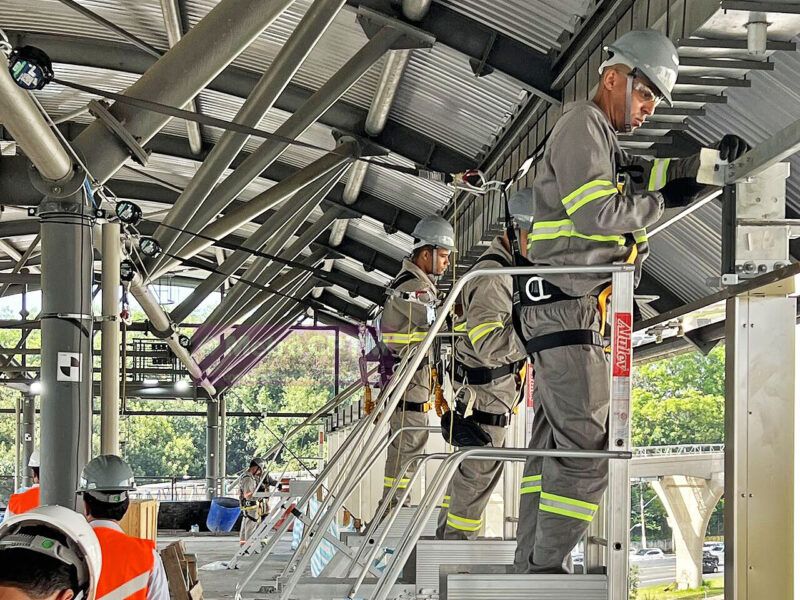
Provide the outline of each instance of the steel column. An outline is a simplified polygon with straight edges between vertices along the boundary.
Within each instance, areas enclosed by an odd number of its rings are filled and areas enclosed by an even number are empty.
[[[317,43],[344,4],[344,0],[317,0],[308,10],[241,107],[233,121],[239,124],[256,127],[274,104],[307,56]],[[164,224],[190,229],[197,224],[204,225],[223,209],[207,208],[205,200],[246,143],[248,136],[230,131],[225,131],[164,220]],[[185,243],[187,236],[159,225],[154,236],[168,252],[174,247],[178,249]],[[176,0],[162,0],[162,2],[173,2]]]
[[[161,0],[161,7],[165,25],[168,41],[170,48],[174,47],[180,40],[183,35],[180,12],[177,0]],[[199,123],[187,120],[186,124],[188,141],[191,153],[197,156],[202,152],[202,137]],[[183,109],[197,113],[197,105],[193,98]]]
[[[39,209],[42,244],[41,377],[41,457],[42,505],[53,504],[74,508],[79,473],[89,458],[92,426],[92,329],[91,286],[93,266],[92,222],[93,210],[74,197],[61,199],[45,197]]]
[[[219,444],[219,403],[213,399],[209,399],[207,403],[206,453],[206,467],[207,495],[208,499],[212,499],[215,495],[216,486],[219,474],[218,452]]]
[[[220,480],[219,491],[220,495],[225,495],[226,491],[225,487],[225,483],[227,475],[227,399],[225,394],[219,394],[218,400],[219,404],[219,445],[218,449],[219,465],[219,476]]]
[[[126,95],[172,106],[184,106],[203,89],[251,43],[291,4],[293,0],[222,0],[172,48],[155,63],[126,91]],[[100,182],[106,182],[130,156],[130,150],[101,121],[95,121],[74,140],[73,145],[82,155],[93,176]],[[170,120],[168,116],[115,102],[108,110],[143,146]]]
[[[297,138],[336,102],[388,50],[404,36],[404,32],[387,26],[383,28],[343,66],[286,121],[276,130],[276,134],[290,138]],[[219,184],[209,196],[202,213],[197,214],[190,224],[207,222],[211,216],[217,214],[226,206],[282,154],[289,144],[269,141],[263,144],[246,159],[232,174]]]
[[[21,427],[20,438],[20,443],[22,448],[21,457],[21,463],[23,475],[22,484],[27,487],[33,485],[32,474],[28,464],[35,447],[35,397],[31,394],[22,394],[22,401]]]
[[[153,280],[181,263],[179,259],[188,259],[213,244],[212,240],[219,240],[302,189],[331,173],[336,171],[342,166],[350,163],[359,152],[358,142],[345,142],[338,147],[336,151],[325,155],[249,201],[228,212],[222,217],[206,226],[185,246],[177,254],[178,259],[170,258],[169,262],[161,267],[159,271],[151,276]]]
[[[794,570],[794,425],[796,373],[796,298],[754,294],[740,296],[727,301],[726,318],[726,341],[725,532],[725,599],[744,600],[750,598],[793,598]]]
[[[257,293],[250,286],[238,281],[231,289],[221,303],[214,309],[205,322],[195,333],[192,338],[193,345],[198,348],[225,328],[226,324],[234,322],[235,318],[227,316],[232,314],[240,315],[239,308],[250,301]],[[305,248],[309,246],[340,213],[339,208],[333,208],[325,211],[322,216],[303,232],[296,241],[278,255],[282,259],[295,260]],[[284,268],[284,264],[274,261],[262,271],[251,273],[256,275],[255,281],[260,285],[268,285]],[[249,280],[250,268],[245,274],[244,278]]]
[[[101,339],[102,374],[100,450],[102,454],[119,454],[119,392],[120,370],[120,329],[119,325],[120,295],[120,223],[105,222],[102,226],[102,309]]]
[[[186,319],[196,307],[200,305],[210,293],[219,287],[228,275],[232,275],[252,255],[251,250],[259,250],[267,254],[277,254],[288,239],[295,234],[323,198],[328,194],[344,171],[340,170],[330,179],[324,177],[295,194],[248,238],[240,250],[236,250],[222,262],[218,269],[226,275],[213,273],[196,287],[192,294],[173,310],[170,315],[174,322],[180,323]],[[250,280],[250,275],[244,277]]]

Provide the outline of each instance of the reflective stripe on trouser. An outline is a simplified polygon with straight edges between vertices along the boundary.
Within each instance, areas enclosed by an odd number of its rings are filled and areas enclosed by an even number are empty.
[[[436,539],[473,540],[477,538],[481,527],[483,515],[492,493],[502,475],[503,463],[496,461],[480,461],[470,460],[462,463],[448,486],[449,504],[446,515],[438,520]],[[483,429],[491,436],[495,447],[504,447],[506,428],[482,425]],[[479,406],[479,400],[476,398],[476,406],[481,410],[485,410],[483,405]]]
[[[607,484],[607,461],[591,459],[543,458],[530,458],[526,463],[522,478],[533,484],[533,477],[541,475],[541,492],[523,493],[520,498],[520,517],[515,565],[517,572],[538,573],[562,573],[571,571],[570,553],[585,531]],[[567,346],[543,351],[534,355],[536,367],[535,394],[536,412],[532,429],[530,448],[581,449],[599,450],[606,448],[606,426],[609,398],[609,376],[607,359],[602,348],[593,346]],[[537,307],[523,307],[521,315],[523,332],[531,337],[568,329],[589,328],[599,330],[599,318],[596,300],[592,298],[580,298]]]
[[[394,484],[394,479],[400,476],[400,471],[407,460],[415,455],[424,453],[428,437],[428,431],[404,431],[388,446],[387,457],[384,472],[384,494],[389,494],[391,484],[386,485],[389,480]],[[393,413],[390,422],[390,435],[404,426],[428,426],[428,414],[423,412],[405,411],[405,416],[399,409]],[[402,480],[392,501],[391,506],[395,505],[398,499],[406,489],[408,481],[416,469],[413,465],[401,477],[406,480],[404,485]]]
[[[137,576],[99,598],[98,600],[124,600],[130,596],[147,588],[150,575],[150,570]]]

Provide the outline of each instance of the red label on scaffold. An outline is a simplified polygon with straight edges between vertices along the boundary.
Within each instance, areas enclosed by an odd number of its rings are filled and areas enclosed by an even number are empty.
[[[526,365],[526,403],[527,407],[533,408],[534,404],[533,403],[534,379],[533,368],[533,364],[529,362]]]
[[[626,377],[630,376],[631,368],[632,324],[632,317],[631,313],[617,313],[614,320],[613,343],[613,367],[612,374],[616,377]]]

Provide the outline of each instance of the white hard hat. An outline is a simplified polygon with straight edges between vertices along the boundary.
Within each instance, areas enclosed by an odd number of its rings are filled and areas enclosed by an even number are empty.
[[[31,454],[30,458],[28,462],[28,467],[34,468],[40,468],[40,452],[37,448]]]
[[[601,74],[606,67],[618,64],[623,64],[638,71],[652,84],[671,107],[672,101],[671,94],[678,76],[679,55],[672,41],[662,33],[651,29],[631,31],[623,35],[604,49],[611,55],[600,66],[599,70]]]
[[[124,501],[128,496],[127,492],[135,489],[134,474],[129,465],[122,459],[115,455],[102,455],[95,458],[85,465],[80,477],[78,493],[89,493],[101,501],[111,503],[118,503]]]
[[[508,200],[508,207],[510,216],[518,228],[528,230],[532,228],[534,217],[534,196],[532,188],[523,188],[513,193]]]
[[[416,225],[412,233],[414,240],[413,248],[415,249],[426,246],[431,246],[439,248],[445,248],[452,251],[455,249],[455,235],[452,225],[445,219],[437,215],[433,215],[422,218]]]
[[[76,600],[95,600],[96,590],[102,566],[102,555],[99,542],[92,528],[83,516],[62,506],[41,506],[21,514],[9,517],[0,524],[0,552],[12,549],[22,549],[42,554],[72,566],[76,569],[79,590]],[[58,537],[66,538],[66,545],[57,539],[50,539],[38,531],[26,533],[26,530],[42,527],[52,530]]]

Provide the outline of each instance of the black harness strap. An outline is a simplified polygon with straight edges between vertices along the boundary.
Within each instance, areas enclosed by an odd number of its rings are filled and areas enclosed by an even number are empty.
[[[537,336],[525,342],[525,349],[528,355],[550,349],[564,346],[579,345],[585,345],[604,346],[603,339],[599,332],[588,329],[573,329]]]
[[[507,427],[510,421],[510,413],[499,414],[473,409],[471,415],[466,418],[479,424],[500,427]],[[458,400],[457,405],[458,413],[463,416],[466,411],[467,405]]]
[[[521,363],[511,363],[494,368],[480,367],[468,367],[457,361],[455,365],[454,380],[460,383],[474,385],[486,385],[499,378],[518,372],[521,368]]]
[[[404,271],[399,274],[388,286],[389,289],[396,289],[408,282],[417,278],[416,275],[409,271]]]

